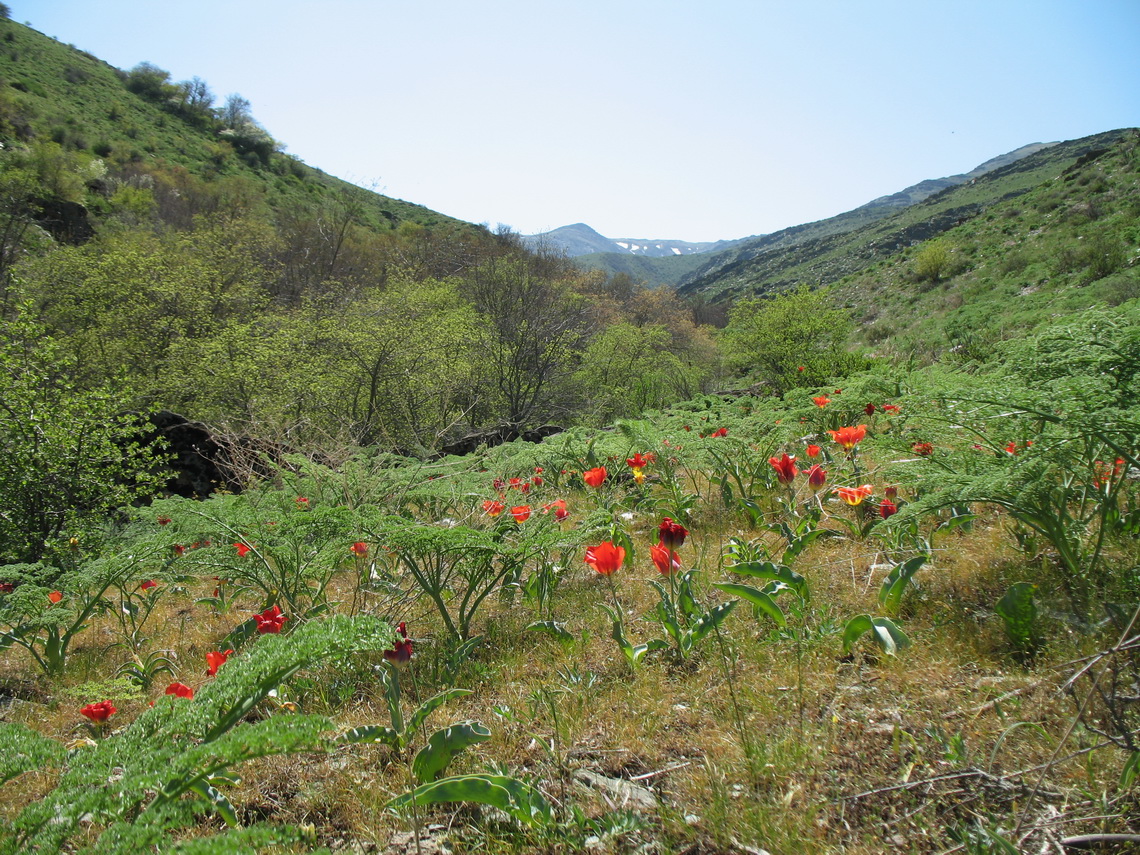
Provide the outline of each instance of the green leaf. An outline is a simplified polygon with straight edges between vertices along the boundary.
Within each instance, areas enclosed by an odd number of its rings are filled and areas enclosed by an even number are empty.
[[[1022,651],[1027,652],[1036,647],[1037,641],[1036,623],[1037,613],[1034,597],[1036,585],[1025,581],[1012,584],[995,606],[995,611],[1003,619],[1008,637]]]
[[[417,753],[413,761],[412,771],[416,779],[422,783],[427,782],[437,777],[450,763],[453,758],[471,745],[486,741],[492,734],[482,723],[474,721],[465,721],[437,731],[429,737],[427,744]]]
[[[534,622],[525,627],[526,630],[531,630],[545,633],[554,637],[560,642],[567,643],[573,642],[574,637],[570,632],[565,629],[565,625],[560,622],[552,620]]]
[[[912,577],[926,562],[930,556],[920,554],[895,566],[885,579],[879,593],[879,601],[890,613],[897,613],[901,599]]]
[[[690,634],[693,645],[700,641],[721,624],[734,608],[737,602],[735,599],[716,606],[697,620]]]
[[[735,573],[755,578],[766,579],[782,582],[795,591],[803,599],[808,599],[807,583],[805,578],[785,565],[779,565],[769,561],[762,562],[747,562],[731,565],[728,569]]]
[[[882,617],[873,618],[865,614],[852,618],[847,624],[844,629],[842,638],[845,652],[849,652],[851,648],[858,639],[867,632],[871,632],[876,643],[884,653],[891,656],[896,655],[897,651],[910,645],[910,640],[895,623],[888,618]]]
[[[552,820],[552,812],[549,804],[537,789],[524,782],[510,776],[483,774],[473,774],[445,778],[419,786],[410,793],[398,797],[386,803],[388,808],[397,811],[412,805],[418,806],[458,802],[471,802],[491,806],[503,811],[521,823],[531,826],[548,825]]]
[[[189,785],[188,789],[210,802],[228,826],[234,827],[238,825],[238,819],[235,809],[228,799],[217,789],[203,780]]]
[[[742,598],[773,619],[778,626],[786,627],[786,618],[783,612],[770,595],[752,586],[729,583],[713,583],[713,586],[729,594]]]
[[[399,751],[400,745],[400,734],[390,727],[379,725],[367,725],[350,729],[337,737],[337,742],[348,744],[352,744],[369,742],[384,744]]]

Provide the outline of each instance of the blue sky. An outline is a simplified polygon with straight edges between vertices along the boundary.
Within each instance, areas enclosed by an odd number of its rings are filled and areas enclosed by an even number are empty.
[[[780,0],[643,0],[238,0],[179,3],[154,0],[11,0],[12,17],[125,70],[145,60],[170,71],[175,80],[202,77],[219,99],[237,92],[251,101],[254,115],[290,152],[331,174],[472,222],[503,223],[527,234],[581,221],[609,237],[711,240],[757,234],[834,215],[921,180],[957,173],[1027,143],[1069,139],[1140,123],[1140,0]]]

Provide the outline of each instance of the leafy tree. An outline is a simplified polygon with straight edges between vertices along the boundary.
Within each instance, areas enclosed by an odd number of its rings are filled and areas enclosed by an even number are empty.
[[[722,335],[722,341],[729,364],[738,371],[751,372],[781,391],[797,386],[818,384],[831,377],[840,376],[858,368],[862,359],[846,350],[846,342],[851,325],[848,315],[832,303],[829,292],[802,286],[771,299],[751,298],[739,301],[730,312],[729,322]]]

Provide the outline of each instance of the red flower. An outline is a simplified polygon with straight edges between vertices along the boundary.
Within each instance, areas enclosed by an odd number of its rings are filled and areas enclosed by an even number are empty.
[[[402,636],[402,640],[398,640],[392,649],[387,650],[383,652],[383,656],[388,660],[397,664],[402,664],[408,662],[412,656],[413,644],[408,637],[406,630],[405,622],[400,622],[397,627],[397,632]]]
[[[140,590],[145,591],[152,589],[157,587],[157,583],[152,580],[145,580],[140,585]]]
[[[186,547],[182,545],[176,544],[171,547],[176,557],[184,554]]]
[[[208,667],[206,672],[207,676],[215,676],[220,666],[226,663],[229,656],[234,653],[232,648],[222,652],[209,652],[205,654]]]
[[[928,457],[932,455],[934,450],[932,444],[927,442],[915,442],[912,447],[913,452],[918,455]]]
[[[102,701],[97,703],[89,704],[80,710],[81,714],[93,722],[99,724],[105,723],[109,717],[117,712],[111,701]]]
[[[865,406],[864,411],[867,416],[871,416],[875,414],[876,408],[873,403],[869,403]]]
[[[359,558],[362,558],[367,556],[369,548],[367,542],[355,542],[350,546],[349,550],[353,555]]]
[[[540,475],[536,475],[532,477],[531,482],[534,486],[540,486],[544,484],[544,479],[539,476]]]
[[[503,480],[499,478],[495,478],[492,483],[494,488],[496,492],[502,493],[504,491],[506,484]]]
[[[861,425],[852,427],[850,426],[828,431],[836,442],[845,449],[849,451],[865,438],[866,432],[866,425]]]
[[[259,634],[275,634],[280,633],[284,623],[288,620],[287,616],[283,614],[278,606],[275,605],[260,614],[253,615],[257,625],[257,630]]]
[[[508,489],[519,489],[524,486],[521,479],[517,477],[513,477],[509,479]]]
[[[659,541],[668,548],[675,551],[682,546],[689,532],[680,524],[668,517],[664,517],[659,527]]]
[[[589,487],[598,488],[602,486],[607,476],[607,471],[605,467],[597,467],[583,472],[583,480]]]
[[[625,548],[607,541],[586,550],[585,562],[593,566],[599,574],[609,576],[621,567],[625,556]]]
[[[813,491],[817,491],[823,487],[826,481],[827,473],[819,464],[813,464],[810,468],[803,471],[807,476],[808,483]]]
[[[157,524],[164,526],[170,523],[172,520],[169,516],[161,515],[156,518]]]
[[[53,591],[48,594],[48,598],[52,604],[58,604],[63,598],[62,592],[58,591]]]
[[[890,404],[884,404],[881,408],[884,413],[888,413],[893,414],[900,412],[900,407],[896,405]]]
[[[12,593],[15,589],[15,585],[12,583],[5,582],[0,584],[0,593]]]
[[[848,504],[852,506],[858,506],[866,498],[872,495],[873,489],[870,485],[862,485],[864,486],[851,488],[847,487],[836,487],[835,492]]]
[[[531,514],[531,507],[528,505],[519,505],[511,508],[511,514],[517,522],[521,524],[527,520]]]
[[[539,466],[535,466],[533,471],[537,474],[542,474],[544,471],[543,467]]]
[[[193,689],[179,682],[173,682],[165,690],[165,695],[173,695],[188,699],[192,699],[194,695]]]
[[[802,365],[797,367],[797,371],[801,373],[805,371],[805,366],[802,366]]]
[[[627,465],[631,468],[642,469],[646,467],[650,461],[649,459],[645,457],[639,452],[632,457],[626,459]]]
[[[769,460],[770,465],[775,469],[778,479],[781,484],[789,484],[795,479],[797,472],[795,464],[795,456],[790,456],[784,452],[781,458],[771,457]]]
[[[726,427],[721,427],[709,434],[709,437],[723,437],[727,436],[728,430]]]
[[[496,517],[502,513],[505,508],[504,503],[493,500],[484,500],[483,507],[485,513],[492,517]]]
[[[251,547],[247,544],[243,542],[238,542],[233,544],[237,552],[238,557],[244,557],[247,553],[251,551]]]
[[[889,500],[893,501],[897,497],[898,491],[897,486],[893,485],[888,485],[884,491],[885,497]]]
[[[661,542],[650,547],[650,555],[653,562],[660,573],[664,575],[670,575],[671,572],[679,570],[681,566],[680,560],[675,551],[671,550]]]
[[[884,499],[879,506],[879,513],[884,520],[897,513],[897,507],[895,503],[889,499]]]
[[[819,456],[821,452],[820,446],[813,444],[809,444],[805,450],[805,454],[809,459],[813,459]]]
[[[812,398],[812,399],[816,406],[822,408],[826,406],[831,402],[829,398],[825,395],[821,395]]]
[[[683,428],[686,432],[691,432],[691,426],[689,425],[684,425]]]
[[[309,507],[310,500],[306,497],[302,496],[297,496],[295,500],[296,504],[299,509],[305,509]]]
[[[553,511],[557,520],[562,521],[566,519],[569,515],[567,508],[567,502],[563,499],[559,499],[543,506],[543,513],[547,513]]]

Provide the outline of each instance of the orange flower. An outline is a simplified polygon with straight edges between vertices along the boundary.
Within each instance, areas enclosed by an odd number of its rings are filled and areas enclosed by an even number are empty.
[[[63,598],[62,592],[58,591],[53,591],[48,594],[48,598],[52,604],[58,604]]]
[[[812,398],[812,399],[816,406],[822,408],[826,406],[831,402],[829,398],[825,395],[821,395]]]
[[[851,488],[847,487],[836,487],[835,492],[848,504],[852,506],[858,506],[866,498],[872,495],[873,489],[871,485],[862,485],[864,486]]]
[[[583,473],[583,479],[586,484],[593,488],[598,488],[602,486],[607,476],[607,471],[605,467],[597,467],[592,469],[588,470]]]
[[[805,450],[805,454],[809,459],[813,459],[819,456],[821,452],[821,447],[815,444],[809,444]]]
[[[493,500],[486,500],[483,504],[484,511],[491,517],[496,517],[502,513],[505,508],[504,503]]]
[[[355,556],[361,558],[366,557],[368,553],[368,544],[365,542],[355,542],[349,547],[349,551]]]
[[[566,519],[569,515],[567,508],[567,502],[563,499],[559,499],[543,506],[543,513],[548,513],[553,511],[557,520],[562,521]]]
[[[917,442],[912,445],[913,452],[918,455],[928,457],[932,455],[934,450],[932,444],[927,442]]]
[[[865,438],[866,432],[866,425],[861,424],[853,427],[842,427],[837,430],[829,430],[828,432],[840,446],[849,451]]]
[[[229,655],[233,654],[233,649],[229,649],[223,652],[212,651],[205,654],[208,667],[206,672],[207,676],[215,676],[219,667],[227,661]]]
[[[660,573],[664,575],[668,575],[672,572],[679,570],[681,566],[680,560],[675,551],[672,551],[662,543],[658,542],[650,547],[650,555],[653,562]]]
[[[519,505],[511,508],[511,513],[517,523],[525,522],[531,514],[531,507],[528,505]]]
[[[585,562],[593,566],[599,574],[609,576],[621,567],[625,556],[625,548],[607,541],[586,550]]]
[[[239,557],[244,557],[252,549],[249,545],[243,542],[239,542],[234,544],[236,550]]]

